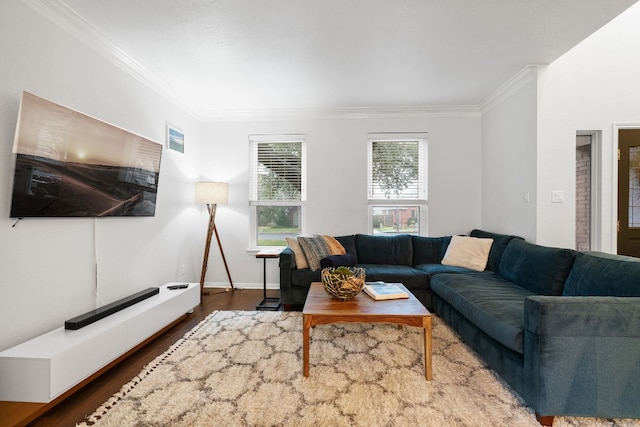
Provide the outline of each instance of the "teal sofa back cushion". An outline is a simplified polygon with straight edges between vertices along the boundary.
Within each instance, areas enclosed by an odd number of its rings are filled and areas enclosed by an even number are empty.
[[[488,232],[479,229],[475,229],[470,232],[470,237],[483,238],[491,238],[493,241],[490,251],[486,268],[494,272],[498,272],[500,263],[504,252],[509,242],[514,239],[524,240],[518,236]]]
[[[356,265],[358,261],[357,256],[357,250],[355,242],[355,235],[346,235],[344,236],[335,236],[335,238],[345,249],[346,253],[353,254],[355,258]]]
[[[427,264],[440,264],[443,257],[450,242],[451,238],[450,236],[442,237],[426,237],[411,235],[413,254],[412,266]]]
[[[640,259],[623,256],[590,252],[588,253],[577,253],[574,265],[564,287],[563,295],[570,296],[595,296],[640,297]]]
[[[576,251],[570,249],[556,248],[541,246],[517,239],[512,239],[504,251],[498,272],[499,276],[535,293],[541,295],[562,295],[564,285],[574,263]]]
[[[390,236],[375,236],[359,234],[355,236],[358,264],[382,264],[405,265],[412,265],[413,254],[411,236],[407,234]]]

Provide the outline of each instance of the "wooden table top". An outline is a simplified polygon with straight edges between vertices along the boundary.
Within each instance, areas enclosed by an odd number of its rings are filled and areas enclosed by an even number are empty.
[[[255,254],[256,259],[257,258],[278,258],[283,249],[267,249],[261,250]]]
[[[408,299],[397,299],[376,301],[363,292],[359,293],[354,299],[346,301],[342,301],[331,297],[324,289],[323,284],[319,282],[314,282],[311,285],[303,310],[303,314],[320,315],[372,316],[370,315],[391,316],[406,316],[410,317],[419,316],[427,316],[431,314],[415,296],[402,285],[397,285],[410,295]]]

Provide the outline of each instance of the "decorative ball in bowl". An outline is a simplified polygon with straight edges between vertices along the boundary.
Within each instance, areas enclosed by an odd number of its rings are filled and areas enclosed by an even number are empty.
[[[321,270],[321,278],[326,292],[330,294],[334,298],[344,301],[351,300],[362,291],[365,281],[365,269],[357,267],[328,267]]]

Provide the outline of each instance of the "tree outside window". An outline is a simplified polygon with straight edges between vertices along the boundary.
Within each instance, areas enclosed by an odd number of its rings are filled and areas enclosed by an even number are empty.
[[[304,151],[303,138],[295,140],[264,140],[264,136],[257,140],[252,140],[252,181],[250,199],[250,203],[253,209],[253,229],[252,238],[256,247],[273,246],[286,246],[285,237],[299,235],[302,231],[302,219],[304,196]]]
[[[417,198],[417,193],[419,178],[419,152],[418,141],[372,141],[372,188],[373,198],[379,198],[380,194],[387,199],[408,197]]]
[[[368,187],[371,229],[373,234],[397,233],[418,234],[424,233],[426,218],[426,142],[425,136],[418,138],[406,138],[401,135],[394,137],[383,135],[379,137],[370,137],[368,147]]]

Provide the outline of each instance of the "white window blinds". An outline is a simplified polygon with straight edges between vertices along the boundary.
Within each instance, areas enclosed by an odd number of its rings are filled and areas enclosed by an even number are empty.
[[[277,138],[273,136],[268,139],[252,136],[250,139],[252,152],[250,170],[250,201],[304,201],[305,197],[304,178],[303,180],[304,168],[303,143],[304,137],[299,135],[295,136]]]
[[[368,159],[368,199],[373,200],[383,200],[387,199],[404,200],[426,200],[426,139],[398,136],[392,137],[383,135],[369,136]]]

